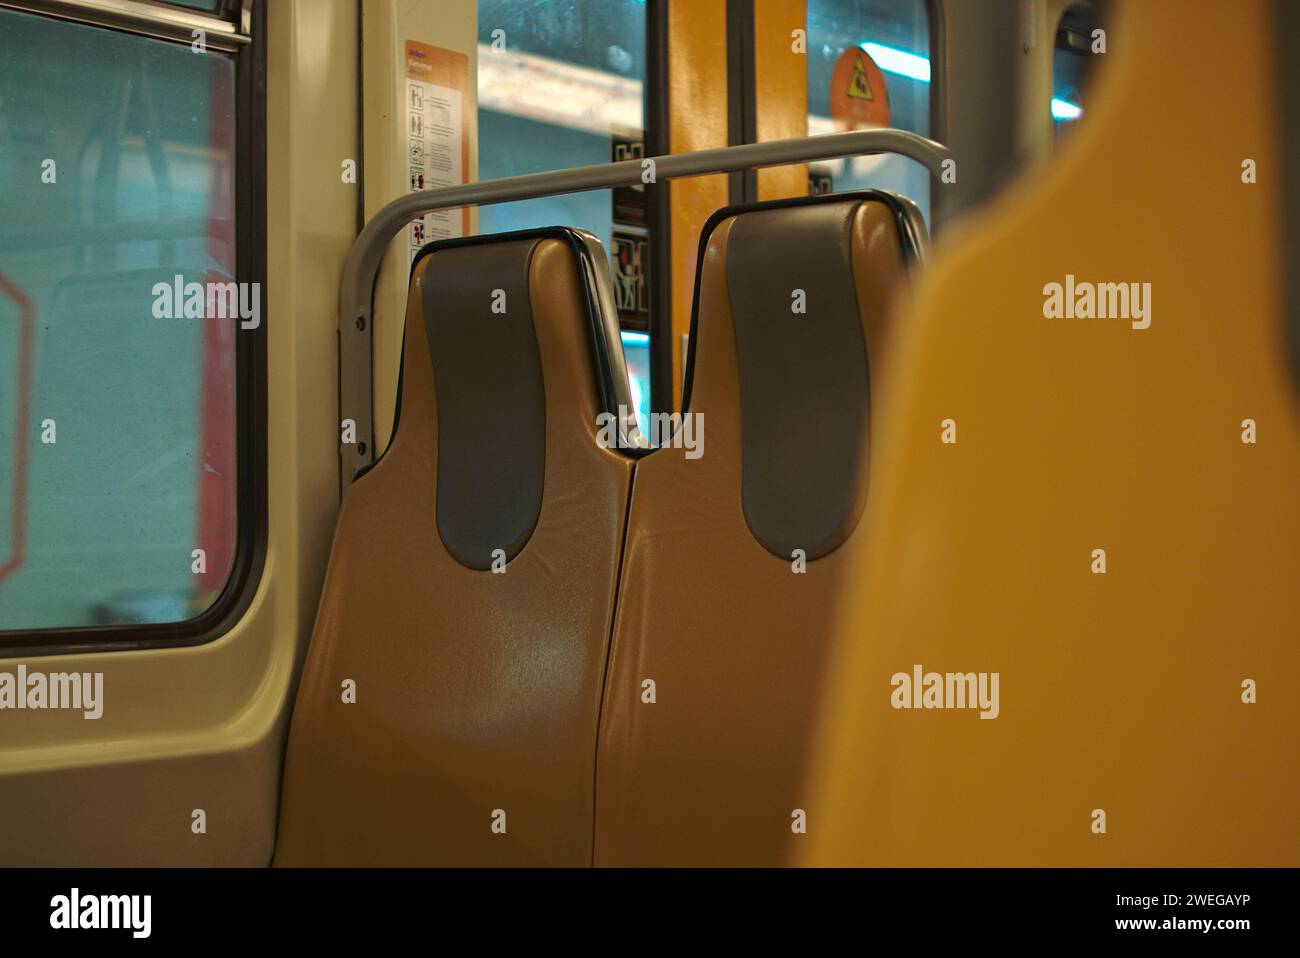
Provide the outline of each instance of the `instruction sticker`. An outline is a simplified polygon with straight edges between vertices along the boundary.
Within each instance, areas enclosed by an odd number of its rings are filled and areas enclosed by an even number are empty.
[[[468,163],[468,57],[464,54],[409,40],[405,44],[405,131],[408,189],[412,192],[466,183]],[[433,241],[467,235],[469,231],[469,209],[453,209],[427,213],[408,227],[411,259],[422,246]]]

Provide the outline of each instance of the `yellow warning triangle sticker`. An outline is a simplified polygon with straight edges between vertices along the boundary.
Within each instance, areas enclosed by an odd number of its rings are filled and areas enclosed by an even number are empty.
[[[854,62],[847,93],[850,98],[874,100],[874,96],[871,90],[869,79],[861,59],[857,58]]]

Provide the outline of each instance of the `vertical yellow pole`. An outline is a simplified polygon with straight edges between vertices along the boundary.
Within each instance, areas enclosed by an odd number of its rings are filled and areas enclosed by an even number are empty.
[[[783,139],[807,135],[807,109],[806,0],[754,0],[755,47],[755,82],[757,137],[759,141]],[[808,192],[808,164],[796,165],[760,170],[758,174],[759,199],[764,200],[803,196]]]
[[[678,153],[726,146],[728,141],[726,26],[726,3],[702,3],[697,0],[671,0],[669,7],[669,152]],[[673,181],[671,189],[671,225],[673,328],[673,407],[680,404],[683,364],[681,349],[682,335],[689,331],[698,242],[701,230],[709,215],[729,202],[728,177],[721,175]]]

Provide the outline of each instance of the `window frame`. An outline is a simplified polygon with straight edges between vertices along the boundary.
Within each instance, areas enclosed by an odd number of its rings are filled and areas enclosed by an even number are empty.
[[[670,412],[674,410],[672,346],[672,255],[671,238],[672,218],[671,181],[663,180],[647,186],[647,219],[649,230],[650,275],[649,358],[651,395],[648,403],[651,413]],[[644,108],[644,147],[646,157],[668,155],[671,151],[669,136],[669,37],[668,0],[646,0],[646,70]]]
[[[924,0],[929,37],[931,78],[929,95],[929,138],[941,143],[948,144],[948,118],[949,114],[947,52],[946,48],[947,34],[945,0]],[[930,190],[929,231],[932,238],[942,230],[944,207],[939,198],[942,194],[943,185],[938,177],[932,174],[930,178]]]
[[[754,0],[728,0],[728,91],[729,145],[754,142],[756,94],[753,70],[755,55],[754,18]],[[944,0],[920,0],[926,13],[931,77],[929,84],[929,138],[945,144],[948,109],[946,55],[946,29]],[[731,186],[732,204],[751,202],[757,197],[756,184],[747,184],[743,174],[732,174]],[[930,231],[934,233],[939,221],[939,204],[931,202]],[[931,175],[931,197],[938,197],[940,185],[938,178]],[[732,42],[738,36],[741,43]]]
[[[207,48],[233,54],[253,42],[252,22],[259,6],[252,0],[218,0],[216,13],[211,13],[158,0],[2,0],[1,7],[90,26],[100,27],[152,38],[188,44],[192,42],[192,30],[203,29]]]
[[[156,41],[190,45],[192,29],[203,29],[208,49],[235,57],[235,281],[261,284],[262,324],[255,330],[236,333],[235,419],[237,532],[232,567],[224,587],[212,605],[196,617],[172,623],[138,623],[9,630],[0,629],[0,659],[116,651],[190,647],[206,644],[226,634],[245,614],[262,577],[267,541],[267,390],[266,335],[269,299],[266,278],[266,5],[249,0],[220,0],[219,16],[140,0],[0,0],[0,8],[145,37]]]

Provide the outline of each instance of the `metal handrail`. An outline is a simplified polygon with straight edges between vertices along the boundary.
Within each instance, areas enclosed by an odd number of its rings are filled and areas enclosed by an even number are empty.
[[[938,177],[951,154],[944,145],[917,134],[893,129],[874,129],[764,142],[504,178],[410,193],[387,204],[366,224],[351,248],[343,266],[339,305],[340,387],[340,418],[354,421],[356,442],[340,445],[340,466],[343,487],[373,460],[372,355],[373,297],[378,271],[392,238],[414,218],[434,211],[470,206],[480,206],[599,189],[859,155],[898,154],[917,161]]]

